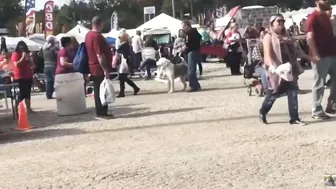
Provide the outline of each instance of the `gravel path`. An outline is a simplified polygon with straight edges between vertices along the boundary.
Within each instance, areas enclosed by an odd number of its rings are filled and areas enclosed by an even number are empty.
[[[269,116],[269,121],[273,123],[267,126],[260,124],[256,115],[263,99],[253,96],[249,98],[241,76],[228,76],[229,72],[222,64],[205,64],[205,75],[201,83],[203,91],[191,94],[182,92],[167,94],[167,85],[153,81],[136,81],[142,90],[139,96],[132,96],[129,88],[127,97],[119,100],[109,109],[119,118],[108,121],[95,121],[92,113],[78,116],[58,117],[55,112],[56,108],[55,101],[46,101],[42,95],[33,96],[33,106],[39,113],[30,116],[31,124],[37,128],[25,133],[13,132],[10,117],[0,117],[1,127],[7,133],[0,135],[0,169],[3,174],[0,178],[0,189],[72,188],[131,189],[224,189],[230,188],[241,189],[251,188],[260,189],[278,189],[283,188],[294,189],[323,188],[323,176],[325,172],[336,173],[335,163],[335,119],[328,122],[315,122],[310,118],[311,96],[310,92],[299,96],[301,118],[311,124],[305,127],[293,127],[288,124],[287,100],[283,97],[277,101]],[[312,71],[307,71],[300,79],[300,88],[311,89]],[[94,99],[88,98],[88,107],[92,109]],[[175,88],[182,89],[182,83],[177,83]]]

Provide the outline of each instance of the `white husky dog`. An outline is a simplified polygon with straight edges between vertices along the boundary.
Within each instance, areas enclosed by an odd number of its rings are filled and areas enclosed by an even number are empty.
[[[160,75],[164,75],[164,80],[165,78],[168,82],[168,86],[169,92],[167,93],[173,93],[174,91],[174,83],[176,78],[179,78],[183,84],[183,91],[185,91],[187,86],[186,81],[188,76],[187,73],[188,69],[187,65],[183,59],[182,62],[177,64],[174,64],[169,60],[165,58],[160,58],[157,62],[157,68],[158,72],[157,73],[158,77],[160,77]]]

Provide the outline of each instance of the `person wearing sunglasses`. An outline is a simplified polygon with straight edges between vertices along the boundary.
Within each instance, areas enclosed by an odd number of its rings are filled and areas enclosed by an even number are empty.
[[[313,97],[312,110],[312,117],[317,120],[325,120],[331,117],[325,113],[332,114],[336,114],[335,106],[336,98],[336,44],[334,40],[334,37],[332,25],[330,17],[327,12],[331,7],[329,0],[315,0],[316,8],[308,17],[306,28],[307,30],[307,40],[310,50],[310,55],[312,58],[313,62],[312,66],[314,77],[312,92]],[[321,105],[324,93],[324,87],[325,81],[327,74],[330,74],[332,82],[326,110],[324,112],[322,105]]]
[[[271,17],[270,22],[270,30],[264,37],[263,41],[264,61],[264,65],[266,69],[266,75],[268,78],[268,88],[264,101],[260,110],[259,111],[260,115],[260,119],[264,124],[268,124],[266,116],[271,109],[276,99],[282,94],[286,94],[288,99],[288,106],[290,118],[289,124],[293,125],[298,125],[302,126],[306,124],[300,120],[298,113],[298,93],[297,80],[300,73],[302,73],[302,69],[297,61],[297,57],[308,58],[303,52],[298,50],[295,45],[295,41],[290,37],[286,31],[284,17],[280,14]],[[286,73],[285,77],[277,72],[278,67],[283,66],[283,64],[290,65]]]

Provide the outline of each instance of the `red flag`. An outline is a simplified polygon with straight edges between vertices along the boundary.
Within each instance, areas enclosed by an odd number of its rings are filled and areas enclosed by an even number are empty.
[[[231,9],[230,10],[228,14],[221,18],[217,19],[216,18],[215,25],[217,27],[226,27],[229,23],[234,17],[237,12],[240,8],[240,6],[237,6]]]
[[[228,14],[225,16],[233,17],[234,17],[234,16],[238,10],[239,10],[240,6],[237,6],[231,9],[230,10]]]

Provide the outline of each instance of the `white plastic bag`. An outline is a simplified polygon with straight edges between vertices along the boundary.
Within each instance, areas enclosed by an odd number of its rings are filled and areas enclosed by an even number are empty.
[[[289,63],[282,64],[278,66],[275,70],[276,75],[277,74],[283,79],[287,81],[292,81],[294,80],[292,72],[292,65],[288,62]]]
[[[112,83],[111,81],[105,78],[101,84],[100,87],[99,94],[101,102],[103,106],[110,104],[114,102],[116,98],[116,94]]]

